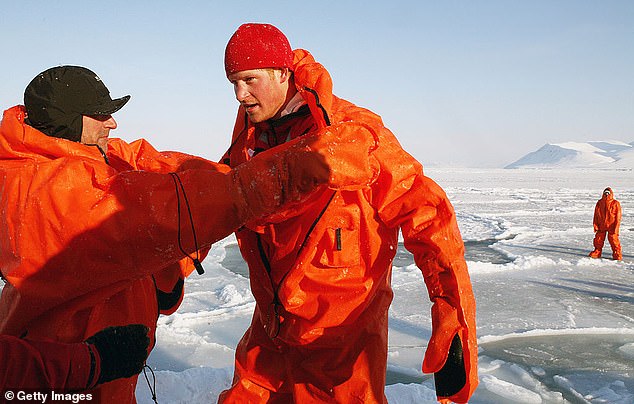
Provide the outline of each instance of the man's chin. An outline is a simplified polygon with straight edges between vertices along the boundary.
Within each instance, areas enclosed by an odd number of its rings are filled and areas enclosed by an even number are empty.
[[[248,118],[249,119],[251,123],[256,124],[261,122],[264,121],[260,115],[256,114],[247,114]]]

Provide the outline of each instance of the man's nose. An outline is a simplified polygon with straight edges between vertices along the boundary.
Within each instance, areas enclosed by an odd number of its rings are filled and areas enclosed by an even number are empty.
[[[245,85],[236,84],[235,89],[236,98],[240,103],[248,97],[249,93]]]
[[[111,116],[105,121],[104,122],[104,126],[109,129],[116,129],[117,127],[117,123],[113,117]]]

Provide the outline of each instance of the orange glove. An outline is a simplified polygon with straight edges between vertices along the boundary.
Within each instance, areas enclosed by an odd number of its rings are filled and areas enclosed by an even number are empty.
[[[424,373],[435,373],[436,394],[441,402],[467,402],[469,398],[477,386],[478,382],[477,369],[477,348],[468,350],[466,359],[463,350],[464,341],[471,341],[475,344],[475,330],[470,332],[465,325],[461,324],[457,309],[451,306],[445,299],[439,298],[434,303],[432,307],[432,334],[425,355],[422,368]]]

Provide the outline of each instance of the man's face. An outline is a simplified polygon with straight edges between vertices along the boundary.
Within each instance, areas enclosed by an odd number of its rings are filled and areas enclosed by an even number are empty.
[[[285,105],[291,72],[287,69],[255,69],[237,72],[228,76],[229,81],[233,84],[236,98],[245,109],[248,116],[252,123],[257,123],[262,122],[272,118],[277,118],[280,112]]]
[[[84,115],[82,123],[83,124],[81,138],[80,142],[83,144],[98,145],[103,151],[107,150],[109,131],[117,127],[117,123],[111,115],[101,116],[88,116]]]

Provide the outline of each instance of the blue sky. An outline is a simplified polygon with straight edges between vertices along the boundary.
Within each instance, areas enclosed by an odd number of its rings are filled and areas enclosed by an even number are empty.
[[[0,30],[3,56],[0,65],[0,105],[4,109],[22,102],[24,88],[35,75],[52,66],[70,64],[86,66],[99,74],[115,97],[131,94],[132,100],[114,116],[120,127],[111,135],[129,140],[144,137],[161,150],[178,150],[217,160],[229,144],[237,103],[223,70],[224,46],[237,27],[243,22],[267,22],[276,25],[289,37],[292,47],[308,49],[332,74],[335,94],[377,112],[407,150],[424,164],[453,164],[478,167],[501,167],[548,143],[613,139],[632,143],[634,137],[634,1],[544,0],[518,1],[321,1],[317,2],[263,1],[43,1],[23,0],[3,4],[0,14]]]

